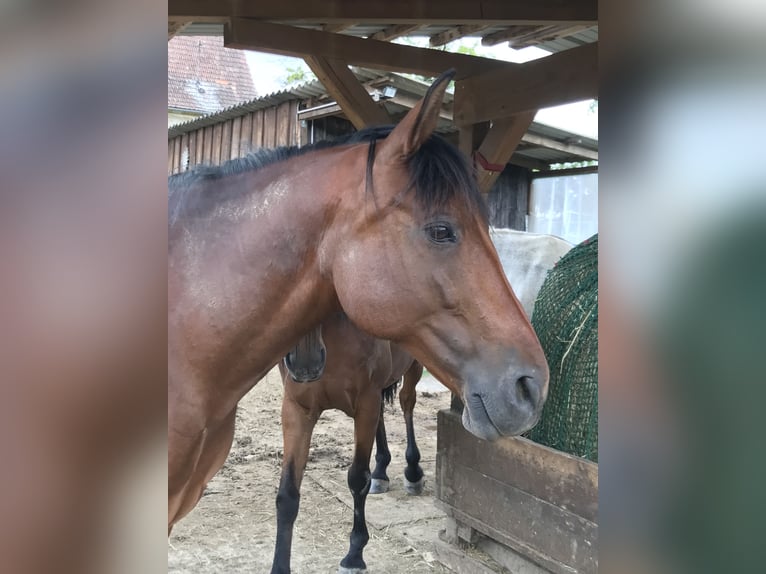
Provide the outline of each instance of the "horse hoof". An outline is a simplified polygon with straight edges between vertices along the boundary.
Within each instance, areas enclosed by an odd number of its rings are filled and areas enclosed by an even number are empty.
[[[390,488],[390,484],[388,480],[372,478],[369,491],[369,494],[379,494],[383,493],[388,492]],[[350,573],[353,570],[349,570]]]
[[[339,566],[337,574],[358,574],[367,573],[367,568],[348,568],[343,566]]]
[[[404,476],[404,484],[405,490],[408,495],[418,495],[422,494],[425,481],[424,477],[415,482],[411,482]]]

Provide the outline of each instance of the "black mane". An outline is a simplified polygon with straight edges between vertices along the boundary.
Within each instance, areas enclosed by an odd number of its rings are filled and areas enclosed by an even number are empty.
[[[449,142],[437,134],[432,134],[428,139],[408,161],[410,180],[407,191],[414,190],[416,203],[427,212],[435,212],[446,207],[449,202],[455,199],[463,200],[469,209],[478,211],[486,221],[487,217],[486,205],[480,193],[471,166],[462,154]],[[258,150],[243,157],[227,161],[219,166],[199,165],[187,171],[169,177],[169,213],[172,222],[187,207],[188,195],[186,191],[193,187],[199,189],[198,185],[230,176],[261,169],[267,166],[322,149],[369,142],[373,153],[376,141],[385,139],[395,126],[377,126],[364,129],[336,140],[319,142],[301,147],[293,146]],[[375,189],[370,180],[374,155],[370,152],[367,169],[369,189]],[[205,204],[216,204],[208,199]]]

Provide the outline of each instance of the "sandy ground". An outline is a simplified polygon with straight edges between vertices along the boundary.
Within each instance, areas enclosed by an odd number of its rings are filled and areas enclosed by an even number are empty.
[[[168,572],[179,573],[270,572],[276,529],[275,498],[279,480],[282,449],[280,415],[282,388],[276,369],[263,379],[240,404],[234,445],[225,466],[211,482],[198,507],[175,527],[168,546]],[[402,484],[406,435],[399,405],[386,408],[386,421],[392,460],[388,472],[391,482],[391,492],[368,496],[367,515],[370,540],[364,551],[369,574],[424,573],[445,573],[449,571],[435,561],[433,548],[440,530],[444,528],[444,514],[433,505],[434,468],[436,447],[436,412],[449,406],[449,392],[432,392],[444,388],[424,380],[420,385],[415,415],[415,428],[426,479],[425,493],[419,497],[406,496]],[[315,430],[305,477],[301,491],[300,511],[295,527],[291,568],[295,574],[334,573],[347,550],[352,520],[353,503],[346,484],[346,473],[352,457],[353,439],[353,421],[338,410],[324,413]]]

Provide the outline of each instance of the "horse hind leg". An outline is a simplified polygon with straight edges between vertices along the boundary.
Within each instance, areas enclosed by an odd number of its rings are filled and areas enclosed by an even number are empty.
[[[355,451],[353,461],[348,473],[348,485],[354,501],[354,516],[349,551],[341,562],[338,574],[354,574],[366,571],[366,565],[363,558],[363,550],[369,540],[369,534],[366,523],[365,512],[366,497],[369,492],[371,481],[371,474],[369,468],[370,458],[379,418],[381,398],[379,392],[373,391],[366,395],[365,400],[359,402],[354,416],[355,442]]]
[[[411,495],[418,495],[422,494],[425,480],[423,470],[419,464],[421,456],[415,440],[413,414],[416,401],[416,386],[422,376],[423,366],[414,360],[404,376],[404,382],[400,394],[400,404],[404,415],[407,438],[407,446],[405,454],[407,465],[404,472],[404,481],[405,491]]]
[[[387,442],[387,438],[384,420],[384,403],[382,400],[379,419],[375,438],[376,446],[376,452],[375,456],[376,464],[371,476],[371,482],[369,494],[378,494],[387,492],[390,487],[390,481],[387,475],[387,469],[391,460],[391,456]]]

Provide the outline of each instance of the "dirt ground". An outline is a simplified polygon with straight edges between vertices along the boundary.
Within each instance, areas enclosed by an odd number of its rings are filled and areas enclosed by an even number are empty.
[[[280,415],[282,389],[278,371],[274,370],[251,391],[240,404],[234,444],[225,466],[211,482],[198,507],[175,527],[168,547],[168,572],[201,574],[246,572],[251,573],[269,572],[272,562],[276,528],[275,499],[279,480],[282,449]],[[391,482],[391,492],[368,497],[366,510],[370,539],[364,554],[370,574],[398,574],[445,573],[450,572],[436,561],[433,549],[439,531],[445,527],[444,514],[433,505],[437,410],[449,407],[449,392],[425,392],[420,384],[415,415],[415,431],[422,457],[421,462],[426,478],[424,495],[416,497],[406,495],[402,483],[406,440],[404,424],[398,402],[386,408],[386,422],[392,459],[388,472]],[[300,510],[295,528],[292,552],[292,570],[295,574],[334,573],[347,550],[353,514],[353,503],[346,484],[346,473],[352,457],[353,441],[353,421],[338,410],[324,413],[315,430],[305,477],[301,491]]]

